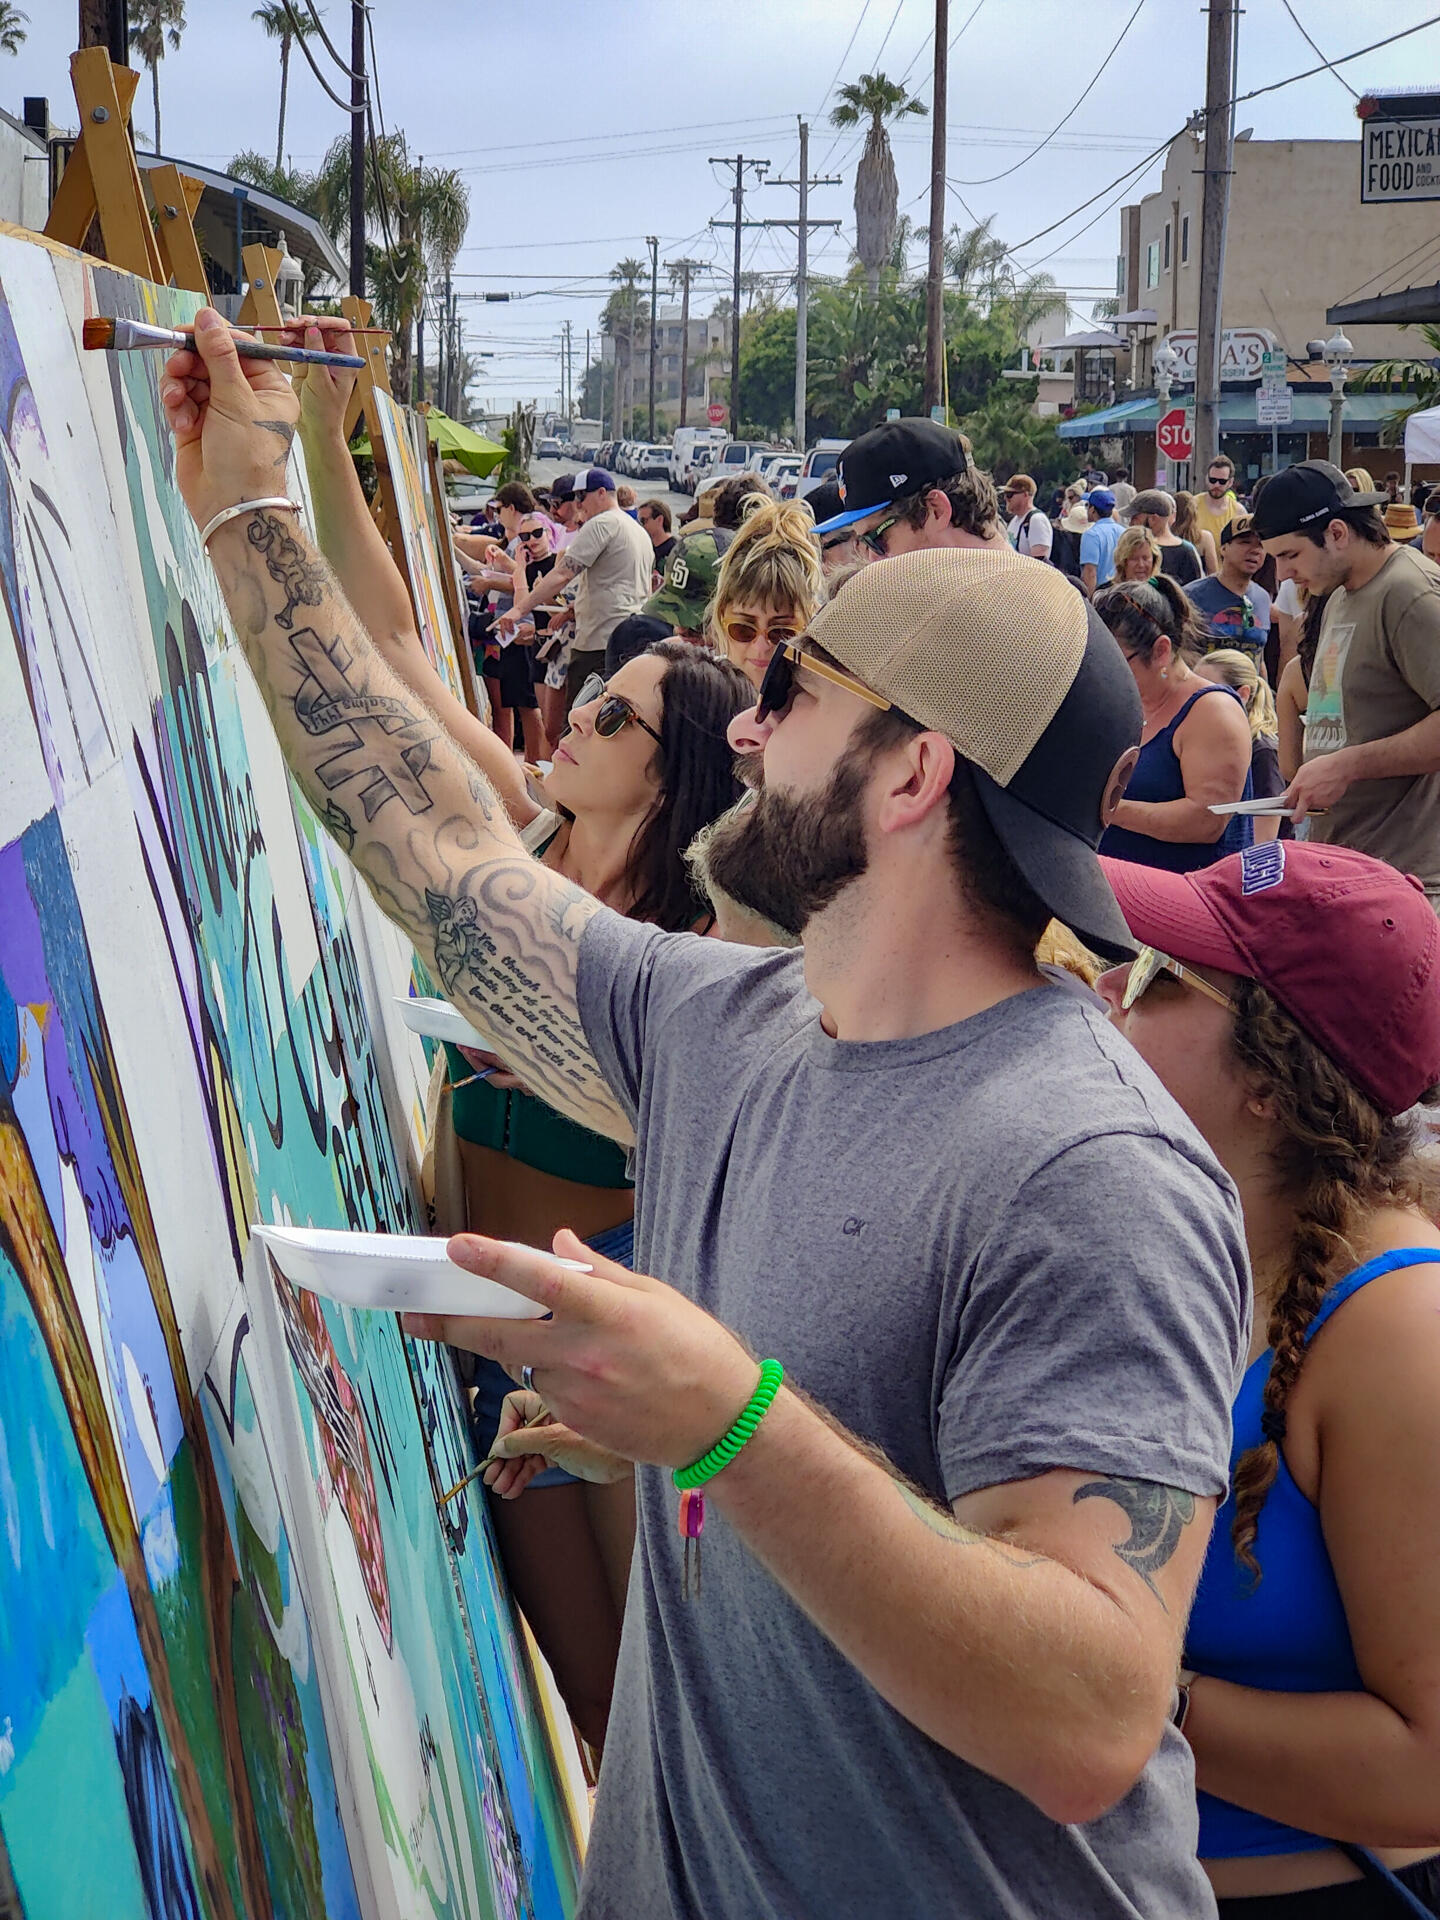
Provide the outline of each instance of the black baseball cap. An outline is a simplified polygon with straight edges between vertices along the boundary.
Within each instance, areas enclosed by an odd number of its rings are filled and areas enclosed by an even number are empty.
[[[550,491],[552,502],[559,501],[574,496],[577,476],[572,473],[559,475],[551,484]]]
[[[844,504],[837,481],[829,477],[806,496],[806,504],[810,509],[819,528],[843,511]]]
[[[1227,523],[1220,535],[1220,545],[1222,549],[1236,539],[1263,538],[1256,526],[1254,515],[1243,515]]]
[[[1307,460],[1282,470],[1268,480],[1256,502],[1252,519],[1254,532],[1263,540],[1321,525],[1354,509],[1377,506],[1389,500],[1385,490],[1357,493],[1339,468],[1324,460]]]
[[[817,531],[822,534],[839,530],[929,486],[967,472],[971,465],[968,442],[957,431],[922,417],[887,422],[854,439],[839,457],[836,479],[845,510],[818,524]]]

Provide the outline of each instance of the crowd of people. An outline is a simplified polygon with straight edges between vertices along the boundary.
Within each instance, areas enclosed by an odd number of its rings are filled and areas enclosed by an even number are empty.
[[[713,515],[680,526],[594,468],[550,489],[501,488],[492,529],[460,537],[494,723],[457,702],[430,665],[343,441],[350,375],[317,368],[291,386],[203,313],[164,384],[181,489],[199,526],[243,502],[208,548],[296,779],[349,832],[355,866],[487,1043],[441,1063],[437,1161],[449,1150],[451,1259],[542,1304],[544,1320],[406,1319],[465,1355],[501,1552],[582,1735],[603,1760],[580,1909],[586,1920],[930,1914],[1326,1920],[1440,1911],[1440,1254],[1424,1110],[1440,1093],[1440,571],[1385,495],[1316,460],[1279,472],[1243,506],[1217,460],[1196,503],[1097,474],[1042,510],[1025,475],[996,488],[960,435],[930,420],[892,420],[851,442],[827,491],[789,504],[749,477],[713,491]],[[323,715],[306,706],[286,626],[295,580],[346,690]],[[323,558],[275,495],[274,428],[299,417]],[[402,738],[412,783],[379,781]],[[344,324],[325,321],[304,339],[345,347]],[[329,728],[357,741],[337,774]]]

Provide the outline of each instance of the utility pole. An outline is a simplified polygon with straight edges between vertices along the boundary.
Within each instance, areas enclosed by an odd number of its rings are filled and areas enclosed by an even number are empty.
[[[708,164],[734,167],[735,181],[732,189],[734,241],[733,255],[730,394],[730,431],[733,438],[738,435],[740,424],[740,351],[741,251],[743,226],[744,176],[746,167],[752,168],[761,183],[770,161],[746,160],[742,154],[731,157],[711,157]],[[710,227],[722,227],[733,223],[711,220]]]
[[[798,236],[796,289],[797,293],[795,397],[794,402],[796,446],[801,453],[805,452],[808,363],[808,235],[812,226],[838,228],[840,221],[811,221],[808,214],[808,194],[812,187],[842,183],[840,176],[810,177],[808,170],[809,124],[801,118],[798,122],[799,136],[799,172],[796,180],[778,178],[766,184],[797,187],[799,192],[798,221],[766,221],[760,225],[796,227]]]
[[[945,400],[944,249],[947,87],[948,73],[948,0],[935,0],[934,71],[932,94],[932,168],[930,189],[929,252],[926,303],[926,344],[924,406],[932,416]]]
[[[365,215],[364,172],[366,148],[366,89],[365,0],[352,0],[351,71],[351,114],[349,200],[349,291],[352,296],[363,298],[365,291]]]
[[[1206,98],[1203,139],[1203,195],[1202,199],[1194,441],[1195,472],[1203,474],[1219,451],[1219,414],[1224,262],[1230,181],[1233,163],[1234,87],[1237,0],[1208,0]]]
[[[681,337],[680,374],[680,405],[678,425],[684,427],[687,423],[688,401],[688,365],[691,275],[702,268],[702,263],[689,258],[666,263],[668,270],[681,281]]]
[[[77,45],[81,49],[94,45],[104,45],[113,64],[124,66],[130,63],[128,10],[126,0],[79,0]]]
[[[657,304],[658,294],[658,236],[647,236],[646,243],[650,253],[651,269],[651,287],[649,339],[648,388],[648,423],[647,436],[650,443],[655,441],[656,423],[655,411],[656,399]]]

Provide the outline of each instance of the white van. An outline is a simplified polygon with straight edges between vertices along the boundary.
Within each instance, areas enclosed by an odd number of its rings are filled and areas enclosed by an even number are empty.
[[[672,490],[688,491],[686,473],[691,461],[692,452],[702,446],[718,448],[727,438],[725,429],[706,426],[697,428],[687,427],[675,428],[669,453],[669,477]]]

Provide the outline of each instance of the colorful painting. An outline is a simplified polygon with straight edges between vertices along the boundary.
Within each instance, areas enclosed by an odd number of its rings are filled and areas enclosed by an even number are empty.
[[[290,779],[173,478],[153,355],[79,355],[75,340],[89,311],[181,323],[197,301],[8,233],[0,237],[0,1404],[0,1898],[32,1920],[371,1920],[562,1920],[575,1904],[578,1824],[476,1490],[439,1503],[474,1458],[449,1356],[405,1341],[393,1316],[353,1313],[290,1286],[249,1238],[255,1219],[399,1230],[416,1228],[425,1058],[387,1004],[412,961]],[[55,1808],[86,1809],[55,1844]]]
[[[413,589],[421,638],[432,661],[456,697],[464,703],[465,696],[448,617],[441,569],[442,563],[427,508],[428,485],[422,468],[424,427],[419,418],[401,409],[389,394],[377,390],[375,400],[383,448],[402,516],[401,534]]]

